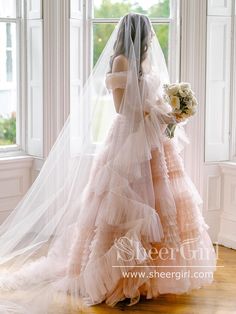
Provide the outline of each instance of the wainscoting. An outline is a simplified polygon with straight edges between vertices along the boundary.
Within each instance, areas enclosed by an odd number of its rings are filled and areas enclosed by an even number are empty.
[[[228,163],[221,166],[222,178],[223,182],[222,189],[221,213],[220,226],[218,241],[219,243],[224,245],[228,247],[236,249],[236,165],[232,163]]]
[[[32,183],[32,171],[34,160],[34,158],[30,156],[19,156],[15,157],[0,158],[0,223],[4,220],[15,207],[28,190]]]
[[[203,215],[208,225],[210,226],[209,233],[213,242],[225,245],[227,247],[236,249],[236,163],[223,162],[221,163],[206,163],[204,166],[203,191],[202,195],[203,199]],[[11,211],[17,204],[27,191],[37,176],[42,166],[43,162],[41,159],[30,156],[19,156],[15,157],[0,158],[0,222],[1,224]]]
[[[210,226],[209,233],[213,242],[217,242],[231,248],[236,249],[236,163],[223,162],[221,163],[206,163],[204,166],[204,188],[203,197],[204,201],[203,214],[209,226]]]

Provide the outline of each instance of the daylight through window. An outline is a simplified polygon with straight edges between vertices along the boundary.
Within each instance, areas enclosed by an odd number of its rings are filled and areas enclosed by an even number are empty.
[[[16,121],[18,113],[17,110],[17,44],[17,24],[16,1],[5,1],[1,0],[0,3],[0,149],[7,146],[16,144]]]

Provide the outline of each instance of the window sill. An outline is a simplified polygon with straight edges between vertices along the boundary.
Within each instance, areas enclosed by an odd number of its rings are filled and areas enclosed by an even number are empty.
[[[226,161],[228,162],[220,162],[219,165],[221,169],[222,173],[227,174],[229,174],[236,175],[236,162],[230,161]]]
[[[18,168],[31,168],[33,164],[34,160],[34,157],[32,156],[27,155],[9,156],[4,156],[4,158],[3,155],[0,158],[0,171],[3,170]]]
[[[0,161],[3,158],[5,158],[17,156],[29,156],[26,152],[22,150],[18,147],[14,147],[10,149],[6,149],[1,147],[0,150]]]

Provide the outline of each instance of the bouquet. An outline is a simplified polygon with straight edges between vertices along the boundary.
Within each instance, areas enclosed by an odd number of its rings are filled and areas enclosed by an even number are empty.
[[[196,113],[197,100],[194,93],[191,89],[190,83],[180,82],[182,83],[166,84],[163,85],[164,91],[164,99],[167,103],[171,105],[172,109],[172,115],[174,115],[177,121],[180,122],[185,120]],[[169,138],[173,138],[176,125],[177,124],[171,123],[167,127],[165,132]]]

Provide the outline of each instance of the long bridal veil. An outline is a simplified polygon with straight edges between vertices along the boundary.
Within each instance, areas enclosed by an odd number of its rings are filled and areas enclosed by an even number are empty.
[[[101,56],[81,92],[79,103],[73,102],[73,94],[70,115],[51,150],[37,178],[23,198],[0,227],[0,313],[49,313],[53,303],[59,302],[61,311],[68,302],[78,307],[83,302],[94,304],[100,302],[108,291],[112,289],[120,278],[120,268],[109,268],[109,261],[117,265],[114,242],[120,236],[131,235],[142,245],[142,241],[151,242],[159,242],[163,237],[167,239],[176,235],[170,226],[169,235],[164,234],[156,212],[150,165],[151,154],[150,149],[154,144],[161,153],[163,149],[161,141],[166,125],[166,118],[170,119],[168,105],[164,105],[162,98],[162,85],[169,82],[168,74],[163,54],[148,18],[137,14],[128,14],[120,20],[112,34]],[[123,73],[124,96],[118,113],[115,110],[111,88],[112,83],[119,85],[119,77],[112,74],[112,65],[117,55],[122,55],[128,60],[128,70]],[[170,205],[165,214],[174,221],[176,212]],[[144,119],[149,119],[153,117],[151,123],[146,124]],[[150,114],[145,118],[144,110]]]

